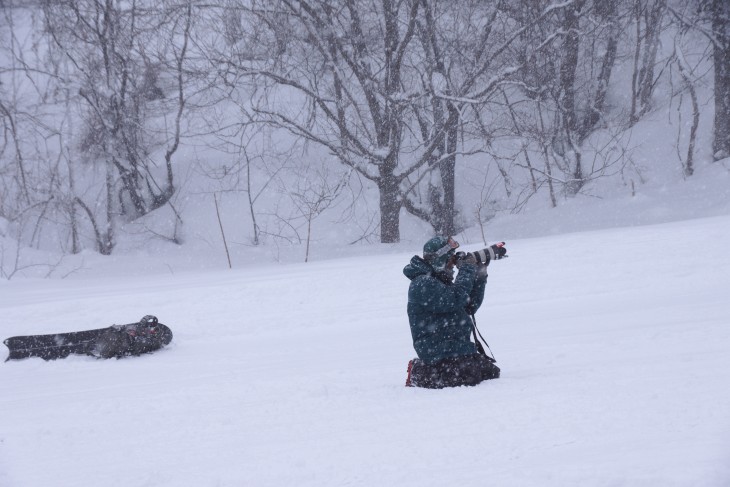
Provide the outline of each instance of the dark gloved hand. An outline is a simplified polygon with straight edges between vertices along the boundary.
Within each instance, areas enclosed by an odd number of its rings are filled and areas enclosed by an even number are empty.
[[[455,256],[455,265],[459,270],[463,264],[468,264],[475,265],[477,264],[476,257],[471,253],[458,252]]]

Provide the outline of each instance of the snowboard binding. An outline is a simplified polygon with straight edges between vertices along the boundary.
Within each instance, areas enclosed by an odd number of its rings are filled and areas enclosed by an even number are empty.
[[[156,316],[150,315],[145,315],[139,322],[140,325],[150,327],[155,327],[159,324],[158,319]]]

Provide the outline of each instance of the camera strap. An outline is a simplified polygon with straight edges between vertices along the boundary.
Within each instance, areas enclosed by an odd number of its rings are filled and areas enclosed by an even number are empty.
[[[479,331],[476,325],[475,317],[472,313],[471,317],[472,323],[472,330],[474,337],[474,339],[478,353],[484,355],[491,363],[496,363],[496,360],[492,351],[488,344]],[[482,341],[487,348],[491,354],[487,354],[483,346]],[[482,338],[480,342],[479,338]]]

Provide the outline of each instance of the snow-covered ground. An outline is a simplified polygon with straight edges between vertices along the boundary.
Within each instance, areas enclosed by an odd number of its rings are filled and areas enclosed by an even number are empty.
[[[408,283],[400,271],[417,249],[296,264],[135,276],[116,275],[69,279],[0,281],[0,310],[3,336],[84,329],[132,321],[152,312],[173,329],[175,339],[167,349],[144,357],[103,361],[80,356],[49,363],[36,358],[0,364],[0,487],[70,486],[407,486],[730,486],[730,216],[721,215],[669,223],[597,230],[507,241],[510,259],[491,264],[486,302],[476,317],[502,368],[502,378],[473,387],[438,391],[404,388],[407,360],[413,356],[405,308]]]

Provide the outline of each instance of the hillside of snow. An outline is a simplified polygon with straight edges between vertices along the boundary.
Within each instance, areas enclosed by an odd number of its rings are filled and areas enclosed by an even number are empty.
[[[472,387],[436,391],[404,388],[407,362],[413,355],[405,307],[408,282],[400,271],[421,244],[366,248],[308,263],[243,265],[213,270],[184,265],[155,268],[151,257],[149,275],[110,264],[87,276],[81,270],[64,279],[0,279],[1,337],[84,329],[132,321],[153,312],[175,332],[172,345],[152,355],[116,360],[73,357],[53,362],[31,359],[0,363],[0,485],[11,487],[102,485],[109,487],[368,486],[606,486],[718,487],[730,485],[730,251],[730,213],[715,191],[714,216],[641,226],[641,200],[634,200],[640,212],[617,212],[622,227],[603,220],[605,229],[568,233],[546,217],[542,236],[518,236],[520,225],[495,227],[494,239],[505,237],[510,258],[491,264],[486,300],[476,318],[502,369],[502,378]],[[683,203],[664,197],[668,214]],[[474,234],[466,248],[479,248]]]
[[[67,210],[14,207],[12,195],[0,221],[0,338],[96,328],[156,314],[175,334],[170,347],[142,357],[106,361],[77,356],[53,362],[31,359],[2,363],[8,352],[0,343],[0,487],[217,487],[266,486],[730,487],[730,158],[713,162],[714,95],[707,39],[700,32],[678,34],[671,26],[659,46],[662,62],[684,45],[700,111],[692,177],[685,172],[694,106],[672,63],[657,80],[649,110],[634,124],[628,121],[634,94],[634,46],[617,60],[600,125],[581,145],[582,160],[593,177],[574,198],[565,196],[563,174],[555,174],[555,208],[545,183],[531,190],[530,172],[518,168],[527,148],[535,152],[535,169],[543,171],[542,150],[494,124],[494,140],[462,136],[456,169],[457,239],[467,251],[504,239],[511,258],[492,264],[485,303],[476,318],[502,369],[502,378],[473,387],[436,391],[404,388],[407,361],[414,356],[406,313],[407,280],[401,269],[433,234],[430,225],[402,210],[399,244],[379,244],[379,197],[376,185],[341,165],[329,150],[272,127],[252,126],[232,138],[215,133],[215,126],[241,121],[241,107],[229,101],[191,112],[173,162],[175,192],[170,204],[136,219],[118,217],[114,222],[115,247],[110,257],[97,254],[89,221],[81,225],[81,252],[73,255]],[[74,107],[36,104],[35,74],[12,70],[6,76],[15,107],[40,133],[20,130],[28,167],[37,164],[39,182],[46,169],[62,167],[58,194],[34,199],[44,204],[77,195],[103,215],[105,164],[87,164],[75,139],[83,132],[83,114]],[[3,57],[26,43],[29,62],[48,48],[31,41],[32,17],[22,9],[9,6],[6,23],[22,42],[0,50]],[[346,179],[349,184],[311,224],[310,247],[303,194]],[[67,123],[68,162],[44,134]],[[165,181],[164,144],[156,142],[148,156],[161,164],[150,169],[158,182]],[[161,113],[144,130],[168,134],[169,113]],[[400,153],[403,165],[419,153]],[[475,144],[488,152],[469,150]]]

